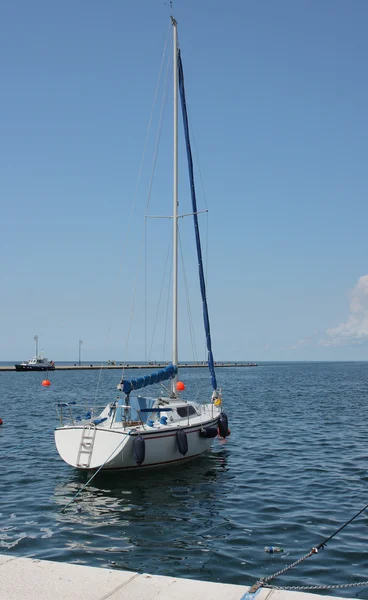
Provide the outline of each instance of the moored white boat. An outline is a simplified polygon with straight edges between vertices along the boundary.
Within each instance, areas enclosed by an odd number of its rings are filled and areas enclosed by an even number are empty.
[[[114,405],[106,407],[98,419],[72,423],[65,427],[60,427],[55,430],[55,440],[58,451],[63,460],[72,466],[81,469],[98,469],[102,464],[104,469],[129,469],[141,467],[153,467],[195,458],[206,452],[217,435],[219,426],[223,436],[227,435],[227,419],[221,412],[221,406],[213,404],[202,404],[164,397],[153,400],[152,406],[146,414],[152,417],[145,422],[139,419],[131,420],[127,413],[133,411],[132,406],[128,409],[121,406],[121,400]],[[136,413],[141,414],[139,408]]]
[[[174,107],[174,174],[173,219],[173,341],[172,364],[154,373],[134,379],[122,379],[117,389],[125,395],[109,403],[97,417],[89,415],[83,420],[73,416],[71,403],[61,402],[57,404],[61,425],[55,429],[55,443],[61,458],[70,465],[78,469],[133,469],[160,466],[194,459],[208,451],[215,437],[219,434],[224,438],[229,434],[227,416],[222,410],[221,392],[217,386],[211,340],[199,227],[192,158],[185,98],[183,69],[177,41],[177,22],[171,17],[173,27]],[[184,387],[178,380],[178,218],[178,92],[180,92],[189,173],[192,208],[195,234],[206,342],[212,390],[204,402],[185,400],[179,396]],[[135,391],[160,382],[171,381],[170,387],[155,398],[130,395]],[[64,424],[65,410],[69,417],[69,422]]]

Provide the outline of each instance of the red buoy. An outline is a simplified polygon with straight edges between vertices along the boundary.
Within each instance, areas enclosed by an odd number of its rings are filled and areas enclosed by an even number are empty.
[[[177,392],[178,391],[184,391],[185,389],[185,385],[182,381],[178,381],[176,385]]]
[[[3,421],[0,417],[0,427],[3,423]]]
[[[47,379],[46,379],[42,381],[42,386],[50,386],[51,384],[49,380]]]

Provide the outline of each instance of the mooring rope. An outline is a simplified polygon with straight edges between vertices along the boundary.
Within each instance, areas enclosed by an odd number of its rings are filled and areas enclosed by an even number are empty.
[[[64,513],[66,509],[70,506],[79,495],[87,486],[94,478],[105,465],[126,439],[125,435],[122,440],[120,441],[118,445],[108,457],[105,461],[82,487],[75,495],[61,510],[62,513]],[[129,436],[131,433],[131,431],[126,435]]]
[[[367,585],[368,581],[351,584],[332,585],[330,586],[326,585],[320,586],[300,586],[290,587],[268,586],[266,584],[299,564],[314,554],[318,553],[320,549],[324,549],[327,543],[368,508],[368,503],[366,505],[332,534],[316,546],[311,549],[308,553],[288,566],[280,570],[274,574],[265,578],[259,580],[249,589],[248,593],[251,594],[255,593],[260,587],[268,587],[272,589],[278,589],[291,590],[334,589],[346,587],[355,587]]]

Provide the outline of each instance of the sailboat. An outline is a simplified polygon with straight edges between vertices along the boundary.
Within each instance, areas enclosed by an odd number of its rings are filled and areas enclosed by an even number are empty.
[[[173,36],[174,121],[173,132],[174,191],[173,196],[173,343],[172,364],[151,374],[133,379],[122,379],[117,387],[123,395],[108,404],[99,415],[77,420],[73,415],[71,403],[61,402],[57,406],[61,424],[54,431],[56,447],[62,459],[70,465],[80,470],[140,469],[185,462],[207,453],[218,434],[225,439],[229,433],[227,416],[222,409],[221,390],[218,390],[211,344],[210,329],[198,218],[197,204],[194,183],[194,174],[185,95],[183,68],[177,40],[177,21],[171,16]],[[180,94],[189,173],[196,244],[199,269],[199,275],[210,376],[213,391],[205,403],[181,399],[180,394],[180,383],[178,378],[178,98]],[[164,381],[170,382],[170,388],[158,397],[133,395],[139,390]],[[68,415],[69,422],[64,424],[64,415]]]

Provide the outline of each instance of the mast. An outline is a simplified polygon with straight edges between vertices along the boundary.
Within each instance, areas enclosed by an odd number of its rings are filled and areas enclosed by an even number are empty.
[[[173,31],[173,81],[174,85],[173,92],[173,346],[172,363],[178,368],[178,309],[177,305],[178,301],[178,60],[177,37],[177,21],[171,16]],[[173,395],[176,395],[177,374],[172,380],[171,390]]]
[[[37,333],[34,337],[35,342],[36,346],[36,358],[38,355],[38,336]]]

